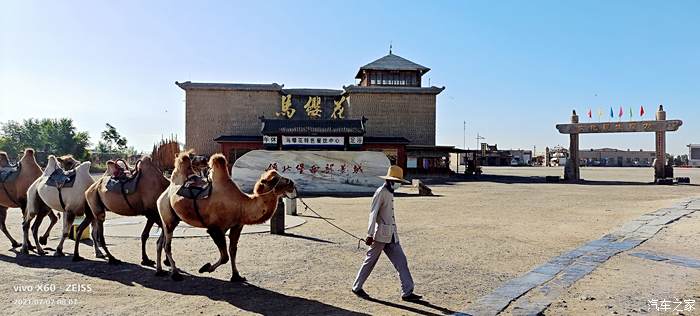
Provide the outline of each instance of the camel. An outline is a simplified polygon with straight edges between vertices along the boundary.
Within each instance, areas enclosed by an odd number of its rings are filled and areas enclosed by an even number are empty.
[[[28,254],[29,232],[29,227],[34,217],[43,212],[50,209],[58,210],[65,213],[63,219],[63,233],[54,254],[56,256],[63,256],[63,243],[68,235],[76,216],[83,216],[87,212],[91,212],[85,198],[85,190],[95,182],[89,172],[90,166],[90,162],[84,162],[79,164],[75,169],[75,181],[71,187],[64,187],[60,189],[46,184],[49,177],[59,166],[59,161],[54,155],[48,157],[47,166],[42,175],[32,183],[27,192],[27,208],[23,225],[24,241],[22,248],[21,253]],[[37,241],[37,232],[42,218],[38,216],[32,228],[32,232],[36,243],[36,250],[39,255],[44,255],[45,253]],[[96,256],[100,257],[102,255],[97,246],[97,242],[94,242]],[[78,254],[79,238],[76,238],[74,255]],[[93,231],[93,241],[97,240],[95,232]]]
[[[209,169],[208,164],[208,160],[209,160],[206,156],[200,155],[194,155],[192,152],[188,155],[190,156],[192,168],[195,174],[203,178],[208,178]]]
[[[209,161],[212,190],[207,198],[194,200],[182,197],[176,193],[194,173],[191,159],[187,153],[180,153],[176,159],[170,185],[158,199],[158,207],[163,225],[164,241],[158,244],[156,275],[160,276],[165,274],[161,267],[161,251],[163,247],[170,267],[170,277],[176,281],[183,280],[172,257],[171,244],[175,228],[181,219],[193,227],[206,228],[220,251],[220,258],[215,264],[206,263],[199,269],[199,273],[212,272],[219,266],[228,262],[229,258],[226,247],[225,233],[230,229],[228,250],[231,254],[232,282],[246,281],[238,272],[235,262],[238,242],[243,226],[262,223],[271,218],[277,207],[279,197],[283,195],[296,194],[294,183],[273,170],[265,172],[257,182],[252,195],[243,193],[231,179],[227,166],[226,158],[221,154],[214,154]]]
[[[94,218],[97,222],[97,228],[100,240],[104,241],[104,233],[103,224],[105,220],[106,210],[124,216],[135,216],[142,215],[146,217],[147,221],[141,236],[142,265],[152,266],[156,263],[149,259],[146,253],[146,244],[152,227],[154,223],[161,227],[161,221],[156,204],[158,198],[169,185],[169,181],[155,165],[150,157],[146,156],[137,165],[137,170],[139,177],[135,192],[128,195],[117,192],[107,191],[106,185],[112,175],[122,172],[117,163],[111,160],[107,162],[108,169],[105,174],[87,189],[85,196],[92,213],[86,215],[86,220]],[[111,262],[119,262],[111,254],[106,247],[106,242],[102,246]],[[82,224],[78,229],[78,234],[82,233]]]
[[[23,244],[18,242],[11,236],[6,227],[5,222],[8,208],[19,207],[25,215],[27,203],[27,190],[34,181],[42,175],[42,170],[36,161],[35,152],[32,148],[26,148],[24,153],[18,164],[20,171],[16,178],[0,184],[0,216],[0,229],[10,241],[13,249],[19,247]],[[39,240],[42,245],[46,245],[50,231],[58,220],[57,216],[51,211],[38,214],[41,218],[48,215],[51,222],[44,234]],[[0,169],[12,168],[7,153],[0,151]],[[63,161],[68,165],[73,157],[65,156]],[[27,247],[33,247],[30,243]]]

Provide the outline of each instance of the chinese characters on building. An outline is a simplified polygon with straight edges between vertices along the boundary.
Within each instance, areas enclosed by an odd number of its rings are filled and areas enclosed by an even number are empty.
[[[289,165],[285,165],[280,168],[276,162],[270,162],[264,171],[274,170],[283,173],[292,172],[300,174],[310,174],[314,175],[318,174],[335,175],[339,176],[355,174],[359,175],[364,173],[362,164],[355,164],[349,165],[344,163],[336,167],[334,163],[326,163],[324,168],[322,171],[320,164],[312,163],[309,168],[309,164],[302,162],[298,163],[293,167]],[[352,167],[352,172],[349,171],[349,167]]]
[[[309,97],[308,100],[304,106],[306,113],[309,118],[320,118],[321,116],[321,98],[319,97]]]
[[[296,111],[292,106],[291,95],[281,96],[281,111],[276,113],[277,116],[281,116],[290,119],[293,117]]]
[[[348,101],[347,96],[322,96],[294,95],[289,94],[281,96],[280,110],[274,115],[287,119],[299,118],[308,119],[345,119],[345,108]],[[307,116],[295,116],[297,109],[302,110]]]
[[[310,145],[333,146],[341,146],[345,144],[343,137],[327,136],[282,136],[282,145]]]
[[[574,133],[604,133],[627,132],[644,132],[667,131],[676,131],[682,125],[682,121],[676,120],[670,120],[666,121],[647,121],[625,122],[584,123],[564,124],[557,125],[557,127],[561,133],[573,134]]]
[[[345,95],[344,97],[343,95],[339,101],[334,101],[334,108],[332,113],[331,118],[336,119],[340,119],[344,118],[343,114],[344,110],[343,103],[346,99]]]

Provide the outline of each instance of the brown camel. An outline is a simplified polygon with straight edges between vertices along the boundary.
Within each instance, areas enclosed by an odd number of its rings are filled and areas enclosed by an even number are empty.
[[[111,262],[119,262],[111,254],[107,248],[104,238],[103,224],[105,220],[106,210],[124,216],[135,216],[142,215],[146,217],[147,221],[141,236],[142,265],[151,266],[155,264],[146,254],[146,244],[152,227],[154,223],[161,227],[161,221],[157,206],[157,199],[170,183],[163,175],[160,169],[156,167],[151,158],[146,155],[137,165],[137,171],[140,177],[135,192],[128,195],[117,192],[107,191],[106,185],[111,175],[115,175],[121,171],[115,162],[111,160],[107,162],[108,171],[85,191],[85,196],[93,214],[86,214],[86,222],[78,228],[79,234],[88,226],[88,220],[96,220],[101,244]]]
[[[279,196],[296,193],[293,181],[283,177],[274,170],[266,171],[255,184],[253,195],[243,193],[231,179],[227,166],[226,158],[220,154],[213,155],[209,161],[212,190],[207,198],[194,200],[177,195],[178,191],[193,173],[191,159],[187,153],[180,153],[176,159],[170,185],[159,198],[158,207],[163,224],[164,243],[158,244],[156,276],[166,274],[161,268],[161,251],[163,246],[171,269],[171,278],[177,281],[182,279],[171,254],[171,244],[175,228],[181,219],[193,227],[206,228],[220,251],[220,259],[214,264],[207,263],[200,268],[199,273],[212,272],[219,266],[228,262],[229,258],[228,251],[231,255],[232,282],[245,281],[236,268],[235,260],[239,238],[244,225],[259,224],[271,218],[277,207]],[[227,253],[225,235],[229,229],[229,247]]]
[[[41,176],[43,171],[36,161],[35,152],[32,148],[27,148],[19,162],[20,172],[17,177],[9,181],[0,184],[0,229],[11,242],[14,249],[23,245],[16,241],[9,233],[6,227],[5,222],[8,208],[19,207],[24,215],[26,213],[27,199],[27,190],[34,181]],[[57,222],[58,218],[54,212],[47,208],[43,208],[45,209],[37,215],[42,218],[48,215],[51,222],[44,234],[39,240],[42,245],[46,245],[50,231]],[[7,153],[0,151],[0,168],[6,168],[11,167]],[[68,165],[72,156],[64,156],[63,161]],[[29,244],[28,247],[34,247]]]

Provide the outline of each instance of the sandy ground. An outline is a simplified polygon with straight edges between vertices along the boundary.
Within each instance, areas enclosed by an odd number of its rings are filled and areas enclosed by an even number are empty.
[[[357,250],[357,242],[300,208],[308,223],[290,230],[288,236],[261,234],[242,235],[237,261],[241,274],[249,279],[247,284],[230,284],[230,265],[222,266],[215,273],[202,275],[197,272],[201,265],[218,257],[216,247],[209,238],[174,239],[173,252],[179,267],[190,274],[181,282],[154,276],[154,269],[140,266],[140,241],[136,238],[108,238],[113,254],[126,262],[113,267],[94,257],[91,247],[82,244],[81,251],[87,261],[75,263],[68,257],[58,258],[16,254],[4,237],[0,238],[0,300],[4,314],[241,314],[294,315],[313,314],[334,315],[357,314],[389,315],[410,314],[437,315],[465,309],[468,304],[491,291],[508,279],[519,276],[552,257],[594,239],[639,216],[690,197],[700,197],[700,185],[663,186],[649,185],[653,170],[644,168],[610,168],[582,169],[582,177],[593,182],[577,185],[544,183],[531,177],[563,174],[560,168],[485,168],[488,175],[481,180],[432,185],[435,197],[403,195],[395,199],[396,215],[403,247],[407,255],[418,293],[424,295],[427,304],[406,303],[400,300],[398,279],[389,261],[383,256],[364,288],[374,299],[367,301],[355,297],[348,291],[364,255],[364,249]],[[698,287],[699,272],[629,256],[624,253],[615,257],[575,285],[547,314],[608,314],[613,309],[623,314],[644,307],[645,300],[672,295],[690,297]],[[359,235],[365,234],[370,197],[330,198],[306,198],[307,203],[339,225]],[[700,258],[698,250],[688,250],[691,244],[698,245],[698,215],[682,220],[641,246],[671,254]],[[19,211],[13,210],[7,223],[16,239],[21,237]],[[690,176],[693,183],[700,183],[700,169],[676,169],[676,176]],[[37,285],[55,285],[56,289],[37,293]],[[149,256],[155,257],[154,243],[149,242]],[[597,300],[578,300],[581,295],[595,296]],[[73,241],[67,241],[65,252],[72,251]],[[59,229],[54,228],[52,236],[59,236]],[[49,240],[50,248],[58,242]]]

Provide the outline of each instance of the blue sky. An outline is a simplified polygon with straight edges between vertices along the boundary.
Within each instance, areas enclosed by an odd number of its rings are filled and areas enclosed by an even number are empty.
[[[80,129],[90,131],[95,143],[106,122],[113,124],[137,149],[148,150],[163,135],[177,134],[184,140],[184,92],[174,85],[175,81],[282,83],[287,87],[337,88],[353,83],[357,68],[386,54],[391,41],[396,54],[432,68],[423,81],[448,88],[438,96],[438,144],[463,146],[463,121],[467,122],[467,146],[473,148],[477,131],[500,148],[525,148],[567,145],[568,137],[558,134],[553,125],[567,121],[573,108],[583,114],[590,108],[637,108],[644,104],[649,119],[658,104],[665,104],[669,117],[685,120],[679,132],[667,135],[669,153],[687,153],[687,143],[700,143],[700,18],[700,1],[590,1],[575,3],[559,1],[293,1],[202,2],[180,1],[88,1],[56,2],[4,1],[0,13],[0,121],[39,117],[73,117]],[[581,138],[581,148],[614,147],[625,149],[653,149],[653,134],[630,134],[622,135],[586,135]]]

